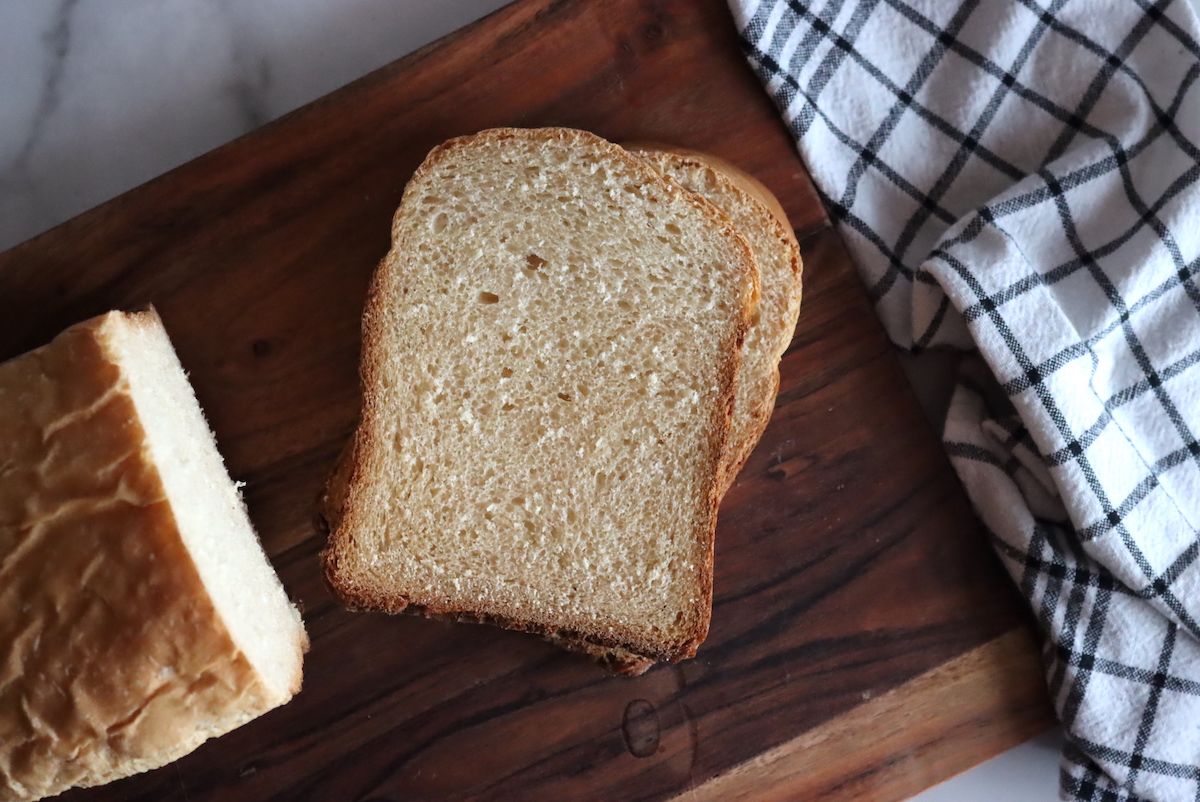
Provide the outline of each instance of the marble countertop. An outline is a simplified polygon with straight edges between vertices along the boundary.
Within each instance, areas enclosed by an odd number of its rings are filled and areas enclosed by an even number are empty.
[[[2,251],[263,124],[504,5],[506,0],[254,0],[245,3],[215,0],[6,0],[0,7],[0,246]],[[994,802],[1048,802],[1057,798],[1057,752],[1061,735],[1053,731],[915,798],[921,802],[947,802],[974,798]]]

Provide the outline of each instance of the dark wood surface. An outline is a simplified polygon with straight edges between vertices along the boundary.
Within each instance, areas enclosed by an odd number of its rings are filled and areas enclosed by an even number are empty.
[[[63,797],[72,800],[442,799],[654,799],[674,796],[845,717],[862,704],[1024,626],[1021,608],[995,561],[935,436],[924,420],[774,108],[740,54],[731,18],[722,0],[524,1],[0,256],[0,359],[44,343],[66,325],[110,309],[157,305],[237,480],[244,481],[250,514],[288,591],[303,607],[312,642],[303,690],[293,702],[159,771]],[[711,151],[751,171],[778,195],[798,232],[805,258],[805,298],[773,422],[720,511],[712,632],[695,660],[658,667],[639,679],[615,678],[530,636],[483,627],[342,611],[322,584],[316,558],[324,541],[312,527],[313,501],[358,415],[359,322],[369,276],[388,245],[389,222],[408,177],[430,148],[448,137],[499,125],[564,125],[588,129],[614,140],[655,140]],[[931,781],[1009,745],[1012,728],[984,725],[973,751]],[[1040,678],[1027,660],[1014,685],[1037,698]],[[984,720],[1005,723],[1004,705],[979,702]]]
[[[823,802],[899,802],[995,754],[997,749],[1021,743],[1047,728],[1048,706],[1044,687],[1029,678],[1040,673],[1040,653],[1029,631],[1015,629],[879,696],[864,691],[863,703],[678,796],[690,802],[738,802],[761,799],[819,800]],[[993,787],[987,798],[1004,796],[1004,789]],[[1044,793],[1053,793],[1050,782]]]

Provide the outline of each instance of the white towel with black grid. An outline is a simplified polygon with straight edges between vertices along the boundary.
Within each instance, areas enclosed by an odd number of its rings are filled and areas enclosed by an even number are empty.
[[[976,349],[955,390],[944,432],[945,445],[1004,562],[1044,629],[1047,682],[1068,736],[1060,775],[1063,797],[1082,800],[1200,800],[1200,266],[1200,28],[1187,2],[1068,0],[730,0],[748,55],[789,125],[830,216],[836,222],[889,334],[898,345],[916,352],[936,345]]]

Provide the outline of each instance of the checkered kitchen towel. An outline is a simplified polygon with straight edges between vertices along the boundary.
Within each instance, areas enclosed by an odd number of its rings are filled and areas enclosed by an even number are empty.
[[[944,434],[946,447],[1003,560],[1042,624],[1049,686],[1068,735],[1061,774],[1063,798],[1087,800],[1200,800],[1200,258],[1200,51],[1196,16],[1184,0],[731,0],[749,59],[783,112],[832,219],[837,223],[892,339],[911,351],[939,345],[977,348],[981,360],[969,360],[954,396]]]

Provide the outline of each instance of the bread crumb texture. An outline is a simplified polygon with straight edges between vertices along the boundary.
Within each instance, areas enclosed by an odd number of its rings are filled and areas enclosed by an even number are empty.
[[[663,660],[690,656],[706,632],[711,604],[712,539],[718,496],[718,468],[728,434],[741,343],[758,290],[750,248],[724,216],[625,151],[590,134],[562,129],[501,129],[449,142],[434,151],[413,177],[393,224],[393,248],[376,273],[364,323],[364,416],[354,444],[354,465],[326,558],[331,583],[353,605],[394,611],[413,604],[435,613],[462,613],[524,629],[575,636]]]

